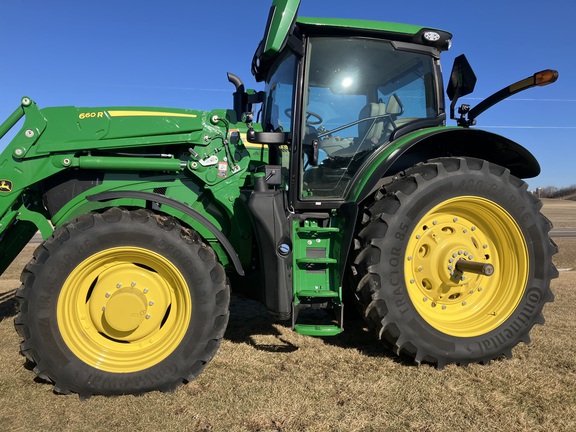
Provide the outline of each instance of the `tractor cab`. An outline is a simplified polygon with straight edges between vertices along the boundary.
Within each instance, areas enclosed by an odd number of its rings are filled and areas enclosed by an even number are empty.
[[[263,134],[253,136],[254,141],[271,144],[275,142],[289,145],[290,152],[277,152],[279,158],[289,155],[291,172],[289,190],[291,205],[297,209],[334,208],[345,201],[363,167],[377,153],[385,151],[389,143],[406,132],[425,127],[443,126],[446,120],[439,60],[440,51],[448,48],[451,35],[446,32],[407,25],[356,20],[296,18],[285,13],[279,21],[273,4],[266,33],[255,55],[252,69],[256,79],[265,82],[262,121]]]

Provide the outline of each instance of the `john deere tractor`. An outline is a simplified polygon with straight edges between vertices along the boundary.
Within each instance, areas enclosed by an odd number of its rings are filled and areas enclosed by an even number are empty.
[[[38,231],[43,239],[22,274],[15,327],[22,340],[20,349],[40,378],[53,382],[56,393],[101,394],[137,394],[153,390],[167,391],[198,376],[215,354],[224,335],[229,317],[230,282],[261,300],[269,312],[302,335],[334,336],[343,331],[344,308],[358,309],[379,340],[400,355],[441,368],[447,364],[485,363],[510,353],[520,341],[528,342],[532,325],[543,322],[542,307],[553,298],[549,283],[557,274],[550,257],[558,250],[549,238],[550,222],[539,212],[541,204],[521,179],[539,175],[540,165],[529,151],[507,138],[473,127],[480,112],[518,91],[555,82],[558,73],[548,69],[504,88],[475,107],[457,104],[457,99],[472,92],[476,78],[464,56],[457,57],[447,87],[450,105],[445,104],[439,54],[450,47],[451,33],[432,28],[375,21],[297,17],[299,0],[273,0],[264,36],[254,55],[251,71],[264,90],[247,90],[238,76],[227,74],[235,88],[232,108],[209,111],[147,107],[56,107],[40,109],[28,96],[0,127],[0,138],[23,117],[23,126],[0,156],[0,272],[4,271]],[[457,124],[446,127],[448,114]]]

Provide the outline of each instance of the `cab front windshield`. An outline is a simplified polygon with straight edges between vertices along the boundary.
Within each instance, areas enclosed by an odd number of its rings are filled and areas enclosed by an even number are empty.
[[[319,37],[310,39],[306,72],[307,87],[304,95],[305,107],[303,111],[303,141],[301,189],[300,194],[302,199],[335,199],[343,197],[358,169],[374,151],[387,144],[393,131],[415,121],[438,117],[438,108],[433,56],[419,52],[395,49],[391,42],[379,40],[355,38]],[[315,139],[319,145],[317,165],[313,163],[312,143]]]

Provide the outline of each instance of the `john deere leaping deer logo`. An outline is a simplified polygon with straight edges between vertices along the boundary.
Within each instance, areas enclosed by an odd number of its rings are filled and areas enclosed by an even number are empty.
[[[10,192],[12,191],[13,185],[11,181],[7,180],[0,180],[0,192]]]

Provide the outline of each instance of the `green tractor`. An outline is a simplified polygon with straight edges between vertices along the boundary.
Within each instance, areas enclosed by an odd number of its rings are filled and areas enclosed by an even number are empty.
[[[521,179],[539,175],[540,165],[527,150],[507,138],[471,127],[481,112],[515,92],[556,81],[557,71],[545,70],[501,90],[473,108],[455,103],[473,90],[476,79],[464,56],[456,58],[447,91],[452,104],[445,106],[439,54],[450,47],[451,34],[432,28],[372,21],[297,17],[299,0],[273,0],[264,37],[253,58],[252,72],[264,91],[247,90],[238,76],[227,74],[234,87],[233,108],[204,111],[148,107],[56,107],[40,109],[28,96],[0,128],[0,138],[24,116],[23,126],[0,156],[0,272],[4,271],[39,230],[43,240],[22,274],[15,328],[23,340],[20,349],[40,378],[53,382],[56,393],[117,395],[170,390],[197,377],[217,351],[229,319],[230,281],[260,300],[269,312],[303,335],[334,336],[343,331],[344,306],[358,309],[378,338],[397,354],[442,368],[446,364],[486,363],[510,353],[520,341],[528,342],[532,325],[543,322],[542,306],[553,299],[549,282],[558,274],[550,259],[558,249],[549,238],[550,223],[540,212],[541,204]],[[458,126],[446,127],[447,111]]]

